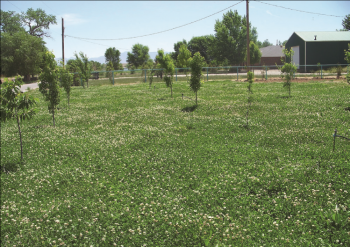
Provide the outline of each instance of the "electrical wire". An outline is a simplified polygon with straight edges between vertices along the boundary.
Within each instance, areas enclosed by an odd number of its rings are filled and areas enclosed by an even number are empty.
[[[158,32],[148,34],[144,35],[137,36],[125,38],[111,39],[95,39],[89,38],[77,37],[69,35],[66,35],[67,37],[76,38],[87,40],[121,40],[138,38],[143,37],[154,35],[166,32],[180,28],[197,22],[205,19],[219,13],[224,11],[234,6],[239,4],[240,3],[244,1],[241,1],[224,9],[214,13],[210,15],[194,21],[186,24],[169,29]]]
[[[6,1],[11,4],[15,7],[21,11],[23,11],[21,9],[9,1]]]
[[[58,16],[62,16],[60,15],[50,7],[43,1],[41,1],[43,4],[55,14]]]
[[[290,8],[281,6],[268,3],[266,3],[258,1],[253,1],[256,2],[264,4],[269,5],[276,7],[282,8],[294,11],[306,13],[310,14],[321,15],[333,17],[338,17],[343,18],[343,16],[330,15],[326,14],[312,12],[300,10]]]

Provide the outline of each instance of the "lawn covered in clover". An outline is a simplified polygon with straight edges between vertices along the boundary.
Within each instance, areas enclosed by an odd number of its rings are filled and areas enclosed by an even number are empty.
[[[338,138],[333,152],[333,134],[336,127],[339,135],[350,137],[350,112],[344,109],[350,105],[350,86],[341,81],[293,83],[290,98],[280,82],[253,84],[253,100],[249,114],[249,127],[246,126],[247,98],[247,83],[228,81],[210,81],[205,83],[198,93],[198,108],[194,104],[194,94],[190,92],[186,82],[176,82],[173,86],[174,99],[170,97],[170,90],[162,83],[155,83],[150,90],[147,84],[92,86],[87,89],[72,88],[69,110],[63,93],[54,129],[46,104],[37,89],[29,93],[40,99],[37,115],[31,120],[22,123],[24,162],[19,164],[20,150],[16,121],[1,124],[1,246],[231,246],[317,246],[350,245],[350,141]]]

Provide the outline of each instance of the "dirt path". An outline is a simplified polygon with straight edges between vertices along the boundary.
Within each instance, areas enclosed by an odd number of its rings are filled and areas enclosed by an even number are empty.
[[[31,83],[29,84],[25,84],[21,86],[21,90],[22,92],[26,92],[28,89],[29,87],[31,90],[34,89],[39,88],[39,84],[37,83]]]

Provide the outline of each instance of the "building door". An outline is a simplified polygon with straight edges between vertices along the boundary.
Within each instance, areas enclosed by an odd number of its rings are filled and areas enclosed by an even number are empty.
[[[293,49],[294,53],[292,57],[292,63],[297,66],[297,69],[299,69],[300,60],[299,59],[299,46],[294,46],[293,48],[292,46],[292,51]]]

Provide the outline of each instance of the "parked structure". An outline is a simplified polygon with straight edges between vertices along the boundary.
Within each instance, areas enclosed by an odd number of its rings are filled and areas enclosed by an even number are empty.
[[[307,32],[294,32],[288,40],[285,45],[286,49],[292,49],[294,53],[292,60],[297,66],[298,69],[302,71],[307,71],[314,70],[314,67],[304,66],[307,65],[314,65],[318,63],[323,64],[346,64],[344,57],[344,50],[348,49],[348,43],[350,43],[350,31],[309,31]]]

